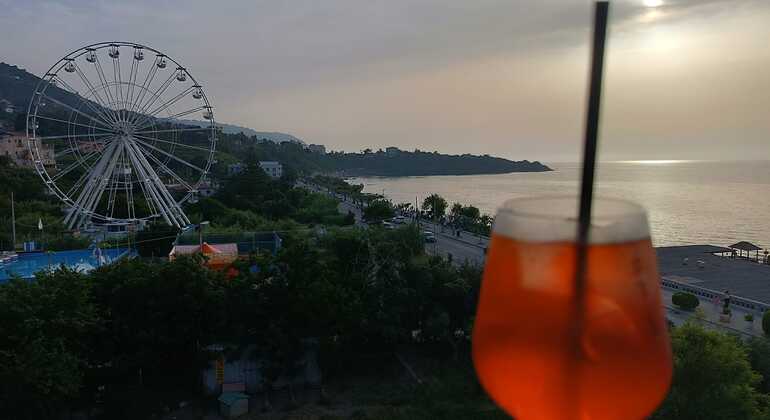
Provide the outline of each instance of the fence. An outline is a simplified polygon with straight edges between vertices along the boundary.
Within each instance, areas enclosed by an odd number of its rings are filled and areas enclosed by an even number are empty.
[[[247,254],[258,251],[265,251],[276,254],[282,245],[282,240],[278,234],[274,232],[239,232],[235,233],[215,234],[203,234],[202,241],[214,245],[220,243],[237,243],[239,254]],[[177,245],[198,245],[201,239],[198,233],[192,232],[178,236],[177,241]]]
[[[723,293],[687,284],[682,283],[669,279],[661,278],[661,285],[666,288],[686,292],[709,299],[712,299],[716,297],[724,297]],[[731,296],[730,300],[730,304],[744,309],[761,313],[770,310],[770,304],[736,296]]]

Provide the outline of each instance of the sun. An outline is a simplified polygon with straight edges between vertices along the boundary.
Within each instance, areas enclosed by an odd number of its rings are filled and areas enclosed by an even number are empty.
[[[663,0],[643,0],[643,3],[645,7],[653,8],[662,6],[663,4]]]

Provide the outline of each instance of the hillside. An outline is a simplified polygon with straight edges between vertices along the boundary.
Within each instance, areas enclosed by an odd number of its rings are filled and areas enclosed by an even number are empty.
[[[552,170],[539,162],[515,161],[487,155],[479,156],[467,154],[451,155],[418,151],[411,152],[392,149],[388,152],[367,150],[362,153],[346,153],[340,152],[325,154],[313,153],[306,149],[303,141],[289,134],[273,132],[263,132],[231,124],[219,124],[223,128],[216,157],[219,163],[212,168],[212,173],[221,177],[225,174],[227,164],[240,160],[275,160],[283,163],[289,170],[306,173],[336,173],[349,176],[410,176],[493,174],[516,172],[538,172]],[[23,125],[27,104],[40,78],[16,66],[0,63],[0,98],[10,102],[16,108],[17,114],[8,114],[3,109],[0,116],[9,126],[15,121],[17,126]],[[58,88],[51,88],[47,94],[68,105],[77,105],[80,100],[70,93]],[[206,138],[199,138],[194,133],[182,133],[182,141],[193,145],[206,146]],[[40,132],[62,130],[52,122],[40,125]],[[190,120],[180,121],[193,126],[201,125],[201,121]],[[67,109],[61,108],[63,114]]]
[[[515,172],[539,172],[552,170],[539,162],[521,161],[512,161],[507,159],[486,155],[480,156],[467,154],[459,155],[451,155],[418,151],[411,152],[398,150],[387,153],[381,150],[377,152],[353,153],[333,153],[329,155],[337,170],[348,176],[409,176],[495,174]]]
[[[288,133],[274,132],[263,132],[254,130],[254,129],[237,125],[224,123],[217,121],[217,125],[221,128],[223,133],[228,134],[242,134],[248,137],[255,137],[259,140],[268,140],[277,143],[288,142],[292,142],[300,144],[305,144],[304,141]],[[185,124],[198,125],[204,124],[206,122],[195,120],[177,120]]]

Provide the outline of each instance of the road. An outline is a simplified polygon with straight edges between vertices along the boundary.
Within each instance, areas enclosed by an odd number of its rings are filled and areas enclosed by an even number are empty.
[[[750,323],[743,318],[747,312],[740,307],[732,307],[732,316],[729,322],[721,322],[720,317],[721,308],[705,300],[700,298],[700,318],[695,311],[686,311],[676,308],[671,302],[671,297],[675,291],[662,288],[662,299],[667,318],[671,320],[675,325],[680,325],[688,320],[695,321],[708,328],[741,335],[745,337],[762,335],[761,316],[754,313],[754,320]],[[423,231],[433,232],[437,241],[433,243],[426,243],[425,248],[427,253],[447,257],[451,256],[453,263],[459,265],[466,261],[479,265],[484,265],[485,250],[488,245],[488,239],[475,236],[467,232],[462,232],[460,237],[455,237],[450,229],[446,228],[442,230],[440,226],[429,222],[421,222],[420,226]],[[340,197],[334,197],[340,200],[339,211],[345,214],[349,211],[354,213],[357,225],[367,226],[362,219],[362,212],[350,202],[343,201]],[[326,191],[311,185],[303,186],[319,193],[327,193]]]
[[[486,238],[480,242],[478,238],[466,232],[462,233],[460,238],[453,237],[449,231],[441,232],[441,228],[431,223],[421,222],[421,230],[426,231],[435,232],[436,242],[432,243],[426,243],[425,250],[432,255],[440,255],[446,257],[451,256],[453,263],[458,265],[467,261],[473,264],[479,265],[483,265],[484,261],[484,250],[486,246]],[[362,226],[366,226],[363,219],[361,210],[350,202],[346,201],[335,195],[313,185],[302,184],[298,183],[298,186],[305,188],[318,193],[325,193],[339,200],[338,210],[343,214],[347,214],[350,210],[354,215],[356,220],[356,225]]]

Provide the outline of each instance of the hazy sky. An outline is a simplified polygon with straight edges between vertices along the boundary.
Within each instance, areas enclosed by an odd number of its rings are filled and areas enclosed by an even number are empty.
[[[64,54],[89,43],[117,40],[138,42],[159,49],[184,64],[203,85],[214,104],[217,120],[265,131],[284,131],[335,150],[352,151],[389,146],[455,153],[486,153],[518,159],[576,160],[579,156],[584,114],[592,4],[584,0],[347,0],[89,1],[0,0],[0,25],[4,37],[0,45],[0,60],[23,67],[39,75]],[[646,0],[613,1],[608,49],[600,152],[603,159],[770,159],[770,0],[665,0],[660,8],[645,7]]]

